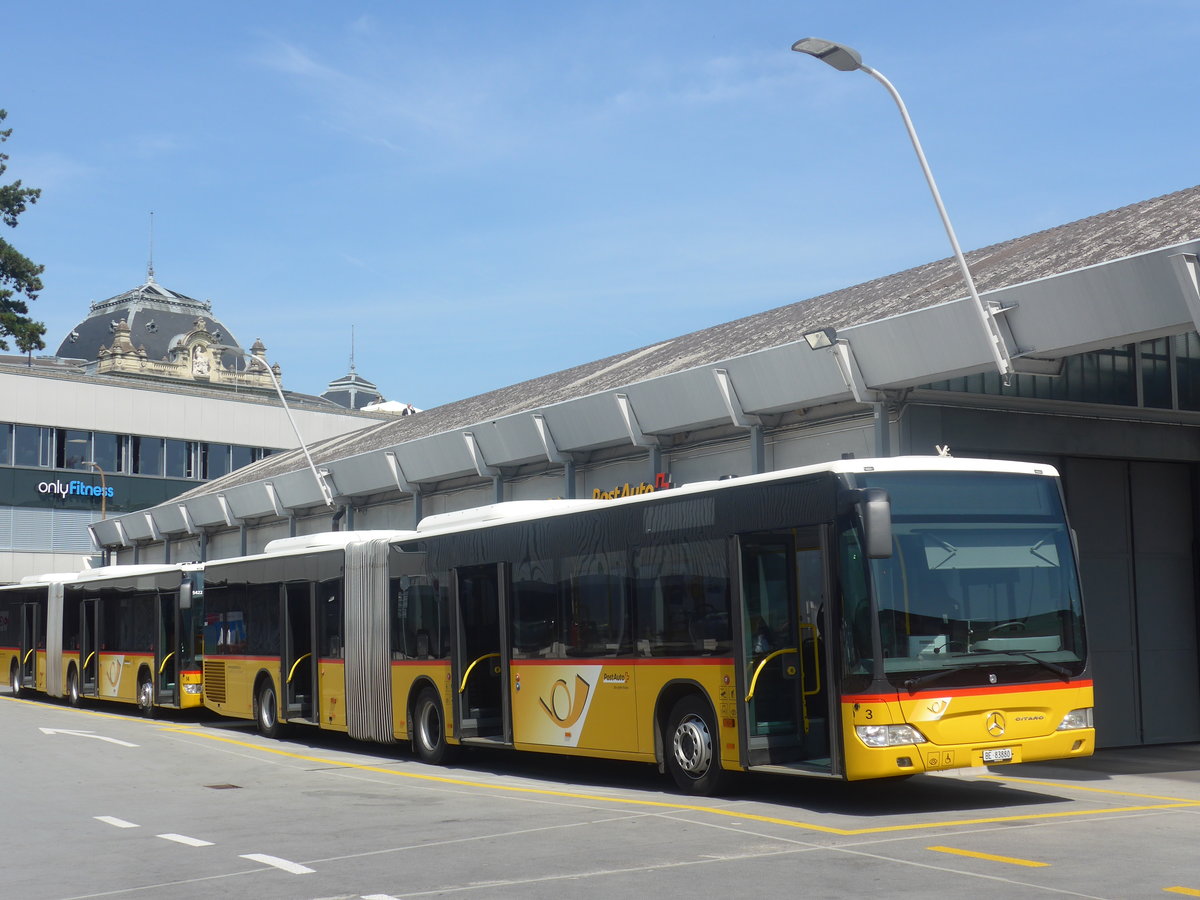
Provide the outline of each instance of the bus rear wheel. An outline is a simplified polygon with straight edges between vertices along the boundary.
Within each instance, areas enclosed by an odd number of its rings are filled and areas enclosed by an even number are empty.
[[[278,708],[277,697],[274,685],[269,679],[264,679],[258,693],[256,700],[256,719],[259,732],[265,737],[278,739],[281,729],[278,716]]]
[[[77,707],[81,706],[81,696],[78,676],[76,670],[72,667],[68,673],[66,697],[69,705],[73,707]]]
[[[450,751],[445,735],[445,723],[441,702],[436,692],[430,687],[425,687],[418,696],[413,708],[412,725],[412,741],[414,749],[420,759],[429,764],[440,765],[447,761]]]
[[[718,794],[727,782],[727,774],[721,767],[719,757],[719,743],[713,718],[708,704],[695,694],[681,698],[672,708],[668,721],[666,754],[666,766],[679,789],[688,794],[710,796]]]
[[[13,697],[18,696],[21,691],[21,685],[18,664],[14,661],[10,669],[10,692]]]

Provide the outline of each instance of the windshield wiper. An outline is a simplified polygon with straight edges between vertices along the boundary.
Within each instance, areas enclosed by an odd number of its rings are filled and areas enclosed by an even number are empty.
[[[983,663],[973,663],[964,665],[957,665],[941,669],[919,676],[912,677],[904,681],[903,686],[911,693],[936,682],[950,674],[971,669],[987,668],[989,664]]]
[[[1066,667],[1062,666],[1057,663],[1034,656],[1032,652],[1017,650],[990,650],[985,652],[992,654],[999,654],[1011,656],[1022,656],[1038,664],[1063,678],[1066,681],[1070,681],[1073,675]]]

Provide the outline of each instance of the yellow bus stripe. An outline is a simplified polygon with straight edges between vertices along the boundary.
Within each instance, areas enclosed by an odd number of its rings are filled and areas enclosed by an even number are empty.
[[[173,727],[166,730],[298,760],[415,780],[498,791],[620,805],[697,812],[728,818],[765,823],[840,836],[855,836],[985,824],[994,824],[1164,810],[1200,807],[1200,801],[1175,801],[1162,804],[990,817],[854,829],[844,829],[788,819],[750,814],[744,811],[709,807],[699,805],[586,794],[518,786],[493,784],[428,774],[398,771],[394,769],[309,756],[273,747],[241,741],[229,737],[201,732],[185,727]],[[1061,789],[1074,786],[1058,785]]]
[[[933,851],[986,860],[1029,867],[1046,867],[1049,863],[997,855],[942,846],[932,846],[925,849]]]

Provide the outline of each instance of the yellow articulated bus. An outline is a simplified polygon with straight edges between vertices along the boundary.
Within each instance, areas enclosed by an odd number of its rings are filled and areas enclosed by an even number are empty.
[[[73,574],[40,576],[0,590],[0,671],[7,667],[12,694],[36,691],[78,705],[87,700],[107,700],[136,704],[143,714],[152,715],[157,708],[201,707],[199,634],[191,606],[191,582],[196,565],[141,565],[104,567]]]
[[[224,715],[254,719],[267,735],[294,721],[377,741],[410,740],[421,759],[438,764],[459,746],[489,746],[657,763],[687,793],[715,794],[732,771],[758,771],[857,780],[967,767],[1089,755],[1094,748],[1093,699],[1075,554],[1056,472],[1049,466],[982,460],[912,457],[855,460],[673,488],[610,500],[517,501],[425,518],[415,531],[340,533],[274,541],[263,555],[205,563],[203,575],[205,705]]]

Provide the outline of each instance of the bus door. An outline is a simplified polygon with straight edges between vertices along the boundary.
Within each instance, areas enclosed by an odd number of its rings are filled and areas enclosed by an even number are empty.
[[[180,622],[178,596],[178,591],[160,591],[158,595],[157,612],[157,635],[155,659],[155,705],[180,707],[180,677],[184,645],[180,637]]]
[[[20,658],[18,676],[21,689],[37,689],[37,650],[43,627],[41,620],[41,605],[37,603],[23,603],[20,607],[21,622],[20,641]]]
[[[739,649],[738,686],[743,714],[738,720],[742,730],[743,764],[750,768],[798,770],[834,774],[832,731],[829,719],[832,690],[826,667],[824,646],[828,629],[827,568],[821,528],[812,527],[787,531],[745,535],[740,538],[741,641]]]
[[[283,634],[281,665],[281,679],[285,720],[316,723],[318,719],[315,709],[315,699],[318,695],[316,680],[318,669],[315,653],[317,642],[316,628],[317,624],[315,585],[308,582],[295,582],[284,585]]]
[[[99,626],[99,601],[93,598],[81,600],[80,607],[80,691],[82,696],[99,697],[99,649],[100,645]]]
[[[458,639],[454,656],[454,708],[456,733],[467,742],[512,745],[510,700],[507,688],[508,680],[509,650],[503,637],[507,632],[507,574],[505,565],[486,565],[455,569],[456,603]]]

